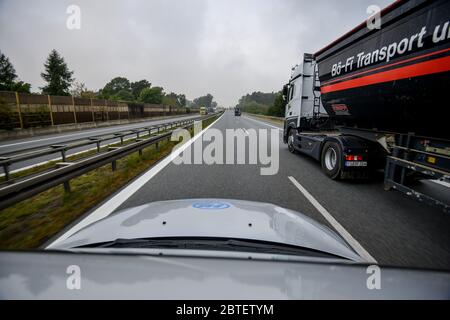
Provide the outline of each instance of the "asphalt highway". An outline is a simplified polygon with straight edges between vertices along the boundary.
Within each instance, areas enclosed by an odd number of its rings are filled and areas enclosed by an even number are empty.
[[[204,198],[238,199],[265,202],[274,204],[303,213],[335,230],[340,226],[372,257],[381,265],[438,269],[450,269],[450,216],[439,210],[413,200],[396,191],[384,191],[382,175],[366,181],[348,181],[340,182],[331,180],[322,173],[319,163],[303,155],[291,154],[282,142],[282,127],[278,130],[279,146],[279,169],[276,175],[261,175],[260,167],[268,167],[260,162],[253,164],[206,164],[175,164],[171,162],[155,175],[120,205],[115,211],[155,201],[179,199]],[[274,125],[248,116],[235,117],[233,112],[228,111],[208,130],[215,129],[225,134],[226,129],[243,129],[244,135],[248,135],[252,129],[274,129]],[[209,144],[203,141],[203,149]],[[226,147],[222,150],[226,159]],[[246,149],[247,157],[249,150],[247,145]],[[326,213],[332,217],[326,218]]]

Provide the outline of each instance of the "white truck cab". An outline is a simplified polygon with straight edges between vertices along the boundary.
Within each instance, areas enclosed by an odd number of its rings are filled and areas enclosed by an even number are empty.
[[[316,63],[311,54],[304,54],[303,61],[292,69],[292,73],[289,82],[284,88],[284,93],[286,104],[285,118],[287,125],[292,127],[308,129],[312,120],[318,117],[327,117],[327,114],[321,103],[320,94],[320,84],[316,75]]]

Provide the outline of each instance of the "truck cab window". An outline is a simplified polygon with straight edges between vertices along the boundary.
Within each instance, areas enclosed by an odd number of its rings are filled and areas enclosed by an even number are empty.
[[[289,96],[289,100],[290,102],[293,98],[294,96],[295,85],[291,85],[293,86],[290,88]]]

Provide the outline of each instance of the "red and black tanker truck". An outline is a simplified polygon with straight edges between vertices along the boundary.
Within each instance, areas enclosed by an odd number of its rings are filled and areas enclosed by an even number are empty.
[[[289,83],[283,87],[283,94],[286,104],[284,131],[284,140],[291,152],[307,154],[320,161],[324,172],[332,179],[365,178],[375,171],[384,168],[384,179],[385,189],[395,189],[421,201],[441,207],[446,211],[450,210],[446,202],[413,189],[418,180],[428,179],[446,185],[450,179],[450,0],[399,0],[380,12],[380,28],[375,28],[364,22],[324,48],[313,54],[304,54],[303,61],[293,69]]]

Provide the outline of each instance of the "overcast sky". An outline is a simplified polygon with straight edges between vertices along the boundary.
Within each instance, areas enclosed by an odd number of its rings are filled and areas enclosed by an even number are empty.
[[[115,76],[123,76],[132,81],[147,79],[154,85],[162,86],[168,92],[185,93],[189,99],[208,93],[212,94],[221,106],[234,106],[241,95],[255,91],[271,92],[280,90],[289,77],[291,67],[299,62],[302,53],[307,52],[313,53],[367,18],[366,8],[372,4],[384,7],[394,1],[389,0],[177,0],[78,1],[0,0],[0,50],[8,56],[21,80],[32,84],[32,91],[37,92],[44,82],[39,75],[43,70],[43,64],[50,50],[54,48],[64,56],[77,81],[84,82],[89,89],[98,90]],[[77,4],[81,10],[81,30],[70,30],[66,27],[67,7],[71,4]]]

